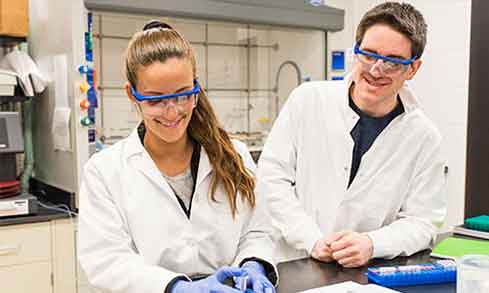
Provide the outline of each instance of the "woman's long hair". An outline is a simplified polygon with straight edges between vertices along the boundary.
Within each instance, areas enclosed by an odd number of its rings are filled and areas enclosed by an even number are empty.
[[[218,121],[207,96],[202,87],[198,95],[198,100],[187,129],[188,135],[203,147],[207,153],[214,172],[211,184],[210,198],[216,203],[215,193],[219,184],[221,183],[226,193],[233,216],[237,214],[237,193],[241,193],[241,200],[246,201],[253,209],[255,205],[255,177],[247,170],[241,157],[235,149],[227,133]],[[127,79],[132,86],[136,87],[138,81],[136,72],[141,68],[156,62],[164,63],[171,58],[176,58],[191,61],[195,79],[196,77],[196,64],[195,55],[189,43],[175,30],[167,24],[157,21],[152,21],[146,25],[142,31],[135,34],[129,43],[126,53],[126,66],[125,70]]]

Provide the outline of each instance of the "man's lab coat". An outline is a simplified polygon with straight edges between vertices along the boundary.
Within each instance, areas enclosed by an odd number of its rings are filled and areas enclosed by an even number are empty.
[[[355,178],[348,188],[354,142],[350,133],[360,117],[349,106],[348,90],[351,83],[350,79],[343,81],[322,81],[305,83],[293,91],[282,110],[269,135],[258,165],[258,193],[267,197],[274,224],[283,235],[278,238],[279,248],[279,261],[302,257],[310,253],[316,241],[323,236],[342,230],[349,230],[368,233],[374,244],[373,257],[391,258],[400,255],[410,255],[433,244],[438,228],[442,223],[446,213],[446,200],[444,192],[443,161],[440,154],[441,136],[437,129],[421,110],[416,99],[407,86],[402,87],[399,95],[406,112],[397,117],[383,130],[363,157]]]
[[[81,266],[87,275],[89,281],[93,286],[111,291],[134,293],[153,292],[163,293],[168,283],[179,275],[189,277],[202,274],[211,274],[221,266],[230,265],[237,265],[246,258],[256,257],[273,264],[273,245],[271,241],[269,219],[261,197],[257,197],[256,209],[251,210],[247,203],[242,202],[238,193],[238,213],[234,221],[222,185],[216,190],[217,204],[208,198],[213,171],[205,150],[201,148],[200,160],[190,219],[186,216],[172,190],[143,146],[135,130],[129,137],[100,153],[95,154],[85,166],[80,194],[80,206],[78,252]],[[244,144],[234,141],[234,145],[250,171],[254,172],[255,166]]]

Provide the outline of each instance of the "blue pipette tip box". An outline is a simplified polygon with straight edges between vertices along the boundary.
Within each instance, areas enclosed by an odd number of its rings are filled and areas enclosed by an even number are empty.
[[[386,287],[403,286],[430,284],[451,283],[456,281],[456,263],[451,260],[442,260],[434,263],[414,265],[383,267],[368,268],[367,275],[369,282],[376,283]]]

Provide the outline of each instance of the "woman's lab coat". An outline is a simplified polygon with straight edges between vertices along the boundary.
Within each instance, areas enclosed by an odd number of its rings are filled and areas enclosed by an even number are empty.
[[[212,202],[208,197],[212,175],[212,169],[206,151],[202,147],[190,219],[186,216],[172,190],[144,148],[135,130],[130,136],[106,150],[94,155],[85,166],[80,194],[80,205],[78,251],[80,264],[93,286],[111,291],[137,293],[152,292],[162,293],[170,281],[178,276],[190,276],[202,274],[210,274],[220,267],[226,265],[237,265],[246,258],[256,257],[273,264],[273,249],[269,234],[269,219],[263,202],[258,195],[256,208],[252,210],[238,197],[238,213],[234,221],[226,196],[222,188],[217,188],[216,195],[219,203]],[[234,140],[234,145],[250,171],[254,171],[254,163],[244,144]]]
[[[348,90],[352,80],[341,82],[322,81],[306,83],[294,90],[283,108],[268,137],[258,165],[258,183],[257,192],[267,197],[273,221],[283,237],[279,239],[278,261],[300,257],[311,251],[314,244],[320,237],[342,230],[367,232],[374,244],[373,257],[391,258],[400,255],[408,255],[428,247],[433,241],[446,213],[446,201],[444,190],[443,160],[440,153],[441,135],[434,125],[422,112],[415,97],[406,85],[398,93],[406,112],[397,117],[385,128],[362,158],[356,177],[348,188],[354,142],[350,133],[360,117],[349,107]]]

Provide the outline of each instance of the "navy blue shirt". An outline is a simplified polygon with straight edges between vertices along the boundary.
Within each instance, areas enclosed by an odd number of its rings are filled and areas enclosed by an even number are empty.
[[[360,117],[358,121],[350,133],[354,141],[354,147],[352,157],[352,163],[348,187],[351,185],[356,175],[360,165],[362,156],[367,152],[377,137],[393,119],[404,112],[404,108],[400,100],[399,96],[397,97],[398,103],[396,107],[389,113],[381,117],[372,117],[360,110],[355,104],[350,95],[349,100],[349,105]]]

